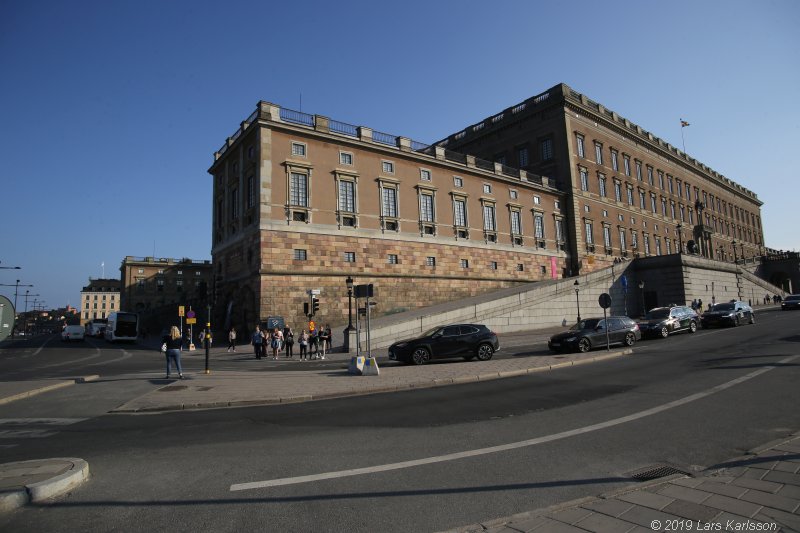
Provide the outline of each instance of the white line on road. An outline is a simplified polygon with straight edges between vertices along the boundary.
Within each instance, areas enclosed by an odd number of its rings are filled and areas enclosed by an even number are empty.
[[[700,392],[655,407],[603,422],[554,434],[502,445],[396,463],[295,477],[236,484],[231,485],[230,491],[237,491],[288,485],[396,470],[502,452],[537,445],[567,438],[615,426],[657,414],[670,409],[696,401],[752,379],[771,370],[776,366],[770,366],[752,372],[741,377]],[[792,361],[800,356],[795,355],[780,360],[776,365],[782,365]]]

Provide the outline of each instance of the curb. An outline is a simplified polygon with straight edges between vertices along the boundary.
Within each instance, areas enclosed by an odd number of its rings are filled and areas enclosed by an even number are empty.
[[[14,401],[31,397],[43,393],[63,388],[80,383],[87,383],[99,379],[100,375],[89,375],[72,379],[59,381],[52,384],[22,392],[8,397],[0,398],[0,405],[10,403]]]
[[[89,476],[89,465],[85,460],[77,458],[54,458],[48,460],[59,460],[73,463],[73,467],[61,474],[50,479],[27,485],[18,490],[0,493],[0,512],[6,512],[21,507],[30,503],[41,503],[49,499],[55,498],[71,490],[86,481]],[[19,461],[11,464],[22,466],[33,463],[40,463],[42,460]]]
[[[113,409],[109,413],[118,414],[130,414],[168,412],[190,410],[213,409],[232,407],[244,407],[276,405],[362,396],[377,394],[399,392],[471,383],[476,383],[501,379],[524,376],[535,373],[551,371],[563,368],[607,360],[632,354],[633,350],[629,348],[576,361],[567,361],[551,365],[525,368],[516,370],[488,372],[484,374],[468,375],[446,378],[440,378],[420,383],[390,384],[366,389],[324,393],[249,400],[203,402],[193,404],[181,403],[125,409]]]

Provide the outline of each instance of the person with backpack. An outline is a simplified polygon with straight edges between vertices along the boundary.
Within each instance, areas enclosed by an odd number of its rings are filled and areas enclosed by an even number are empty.
[[[288,325],[284,330],[285,356],[288,358],[293,358],[294,335],[292,330]]]
[[[252,336],[251,343],[253,346],[255,357],[257,359],[261,359],[262,353],[263,336],[259,326],[256,326],[254,332]]]

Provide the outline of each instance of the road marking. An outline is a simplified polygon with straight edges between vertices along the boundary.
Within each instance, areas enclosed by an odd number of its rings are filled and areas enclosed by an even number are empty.
[[[795,355],[783,359],[771,366],[757,370],[738,378],[721,384],[706,390],[655,407],[603,422],[554,434],[496,446],[413,460],[374,466],[302,476],[236,484],[230,485],[230,491],[237,491],[282,486],[396,470],[508,451],[542,444],[604,429],[654,415],[673,408],[687,404],[717,393],[750,380],[773,369],[778,365],[789,363],[800,356]]]
[[[88,418],[0,418],[0,425],[69,425],[86,420]]]

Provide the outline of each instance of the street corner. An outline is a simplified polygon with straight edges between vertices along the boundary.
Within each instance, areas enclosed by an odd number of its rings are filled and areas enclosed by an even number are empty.
[[[67,493],[83,483],[89,478],[89,465],[85,460],[77,458],[52,458],[5,463],[0,465],[0,512],[7,512],[31,503],[44,503]]]

